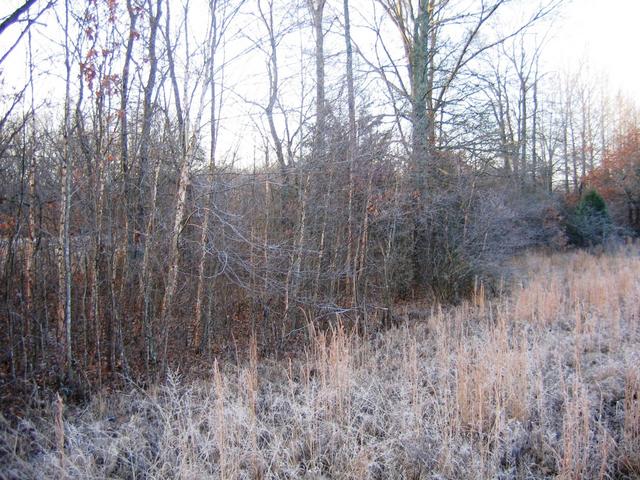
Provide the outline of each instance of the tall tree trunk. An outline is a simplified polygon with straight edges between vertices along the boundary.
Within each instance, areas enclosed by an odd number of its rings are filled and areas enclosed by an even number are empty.
[[[189,137],[187,119],[185,115],[187,98],[184,106],[181,100],[175,66],[174,49],[168,41],[167,48],[167,56],[169,67],[169,71],[174,97],[177,118],[181,156],[179,164],[179,177],[176,196],[175,216],[171,237],[170,251],[168,259],[169,265],[166,285],[160,312],[161,326],[164,330],[163,349],[164,347],[163,362],[164,370],[167,364],[167,349],[169,333],[169,321],[177,284],[177,280],[179,256],[179,236],[185,219],[186,205],[186,195],[190,182],[190,167],[192,152],[195,147],[196,136]],[[194,125],[198,125],[202,115],[204,104],[204,89],[203,91]],[[167,4],[166,25],[166,38],[170,40],[170,10]],[[185,26],[185,37],[189,36]],[[185,81],[187,82],[188,76],[187,72]],[[188,50],[185,56],[189,56]]]
[[[34,76],[34,71],[31,30],[29,30],[28,35],[29,74],[30,100],[30,120],[31,146],[28,172],[29,194],[28,200],[29,204],[28,221],[28,238],[27,249],[25,253],[25,301],[24,340],[26,344],[25,348],[30,352],[32,346],[32,320],[35,316],[34,291],[36,280],[35,272],[37,239],[36,238],[36,217],[37,191],[36,132],[35,107]]]
[[[64,355],[64,369],[70,375],[72,371],[71,326],[71,272],[70,239],[71,177],[72,162],[71,149],[71,119],[70,102],[71,66],[69,38],[70,15],[69,8],[69,0],[65,0],[65,69],[66,73],[65,82],[64,124],[63,129],[63,158],[60,172],[61,186],[61,199],[60,206],[58,269],[59,269],[57,314],[58,320],[58,341]]]
[[[431,177],[429,169],[431,164],[429,138],[433,127],[429,125],[429,120],[434,117],[428,113],[429,96],[433,93],[429,91],[430,75],[429,69],[430,59],[430,46],[432,23],[432,17],[431,2],[424,0],[420,0],[418,4],[411,44],[404,48],[409,50],[409,67],[411,91],[412,152],[412,173],[415,191],[424,196],[427,190],[427,182]]]
[[[347,157],[349,177],[348,202],[347,241],[346,264],[346,272],[351,271],[351,267],[354,244],[353,232],[354,226],[354,210],[353,205],[355,184],[354,180],[355,156],[357,148],[355,101],[353,70],[353,57],[350,26],[349,0],[344,0],[343,4],[344,14],[344,32],[346,51],[346,67],[347,95],[349,123]],[[356,304],[356,300],[355,295],[352,295],[351,302],[354,308]],[[351,274],[351,283],[354,283],[354,278]],[[349,288],[349,282],[347,282],[347,292]]]
[[[326,186],[326,192],[323,200],[322,225],[320,234],[316,270],[313,291],[313,303],[316,304],[319,295],[320,285],[320,278],[322,269],[322,265],[325,253],[325,246],[326,238],[327,222],[330,199],[332,195],[334,171],[333,166],[329,165],[329,170],[330,168],[328,183]]]
[[[532,129],[532,181],[535,186],[537,180],[536,175],[538,166],[537,165],[537,138],[538,96],[538,81],[537,66],[536,69],[536,75],[534,80],[533,91],[533,106]]]
[[[162,4],[163,0],[156,0],[155,13],[154,15],[153,0],[147,0],[150,27],[148,43],[148,57],[149,69],[146,83],[143,88],[143,99],[142,128],[139,143],[139,154],[140,170],[137,181],[138,203],[137,223],[143,226],[145,215],[144,183],[150,161],[150,153],[151,131],[155,108],[154,97],[158,65],[156,50],[157,37],[162,13]]]
[[[151,363],[155,363],[157,359],[156,357],[155,336],[153,330],[152,316],[150,311],[151,305],[150,264],[151,249],[153,245],[152,238],[155,226],[155,215],[157,204],[157,197],[160,168],[160,160],[158,157],[155,162],[152,188],[149,203],[150,213],[145,230],[145,240],[141,270],[139,291],[141,292],[142,312],[142,325],[144,340],[144,348],[145,364],[148,374]]]
[[[325,74],[324,51],[323,14],[326,0],[309,0],[309,6],[312,16],[312,20],[315,38],[315,56],[316,78],[316,128],[314,146],[314,152],[316,156],[324,155],[326,147],[325,143],[326,133],[326,115],[327,117],[325,94]]]
[[[583,90],[581,97],[581,122],[580,139],[581,143],[580,154],[581,178],[585,178],[587,171],[587,137],[586,133],[587,125],[587,108],[585,96],[586,96],[586,91]]]
[[[170,43],[170,10],[167,4],[166,22],[167,56],[171,81],[174,97],[178,125],[179,141],[181,156],[179,163],[179,174],[176,199],[174,222],[170,238],[170,247],[168,259],[169,264],[166,284],[160,311],[160,325],[163,330],[163,371],[166,367],[167,345],[169,334],[169,323],[177,282],[179,254],[179,237],[184,219],[186,208],[186,194],[189,182],[189,164],[186,125],[183,114],[182,105],[175,67],[174,50]]]
[[[413,271],[413,281],[415,285],[423,283],[423,264],[427,241],[423,233],[420,220],[421,214],[430,186],[436,184],[432,169],[432,149],[429,143],[430,132],[432,128],[429,123],[431,117],[428,108],[430,100],[429,82],[430,76],[429,67],[432,20],[431,2],[424,0],[419,0],[411,41],[405,47],[409,54],[409,69],[411,92],[411,107],[412,141],[410,169],[410,182],[412,194],[412,206],[413,242],[412,249]],[[363,230],[360,247],[361,253],[364,246],[362,239],[366,238],[366,234]],[[365,221],[368,221],[367,207],[368,197],[365,203]]]
[[[525,179],[527,174],[526,168],[527,162],[527,157],[526,153],[528,137],[527,130],[527,86],[525,80],[521,78],[520,93],[520,121],[519,136],[520,158],[520,167],[522,171],[522,176],[521,180]]]
[[[355,274],[353,295],[356,297],[356,301],[358,301],[360,277],[364,271],[367,253],[369,229],[369,205],[371,198],[373,179],[373,173],[371,168],[368,172],[368,177],[366,195],[363,207],[363,212],[361,233],[356,258],[354,258],[354,268]],[[366,318],[367,320],[366,305],[363,315],[364,324],[358,326],[358,328],[362,328],[363,333],[366,335],[367,331]],[[365,276],[365,283],[366,281],[366,274]]]
[[[128,139],[129,135],[127,114],[128,110],[129,82],[130,65],[131,61],[136,32],[137,15],[137,10],[132,4],[132,0],[126,0],[126,6],[129,18],[129,30],[122,73],[120,99],[120,121],[121,125],[120,134],[121,162],[121,169],[123,177],[124,216],[126,232],[127,250],[131,256],[136,250],[134,243],[137,236],[133,233],[137,229],[134,220],[134,208],[131,196],[132,192]],[[126,282],[126,275],[123,271],[123,282]]]
[[[208,184],[209,192],[206,196],[207,200],[205,206],[200,239],[200,256],[198,266],[198,276],[195,312],[192,328],[192,348],[199,352],[201,345],[201,333],[203,329],[202,319],[205,290],[205,276],[207,264],[207,243],[211,209],[214,202],[214,187],[217,132],[218,125],[216,112],[217,100],[215,80],[215,57],[217,45],[217,23],[215,7],[216,3],[213,0],[210,4],[210,12],[211,18],[209,46],[208,76],[210,96],[210,125],[209,136],[210,142],[208,176]]]
[[[275,106],[278,100],[279,92],[279,71],[277,51],[278,39],[277,41],[273,15],[273,2],[269,0],[267,12],[263,10],[261,1],[257,3],[261,20],[267,32],[269,47],[269,58],[267,64],[267,69],[269,84],[269,92],[268,103],[264,109],[267,119],[270,135],[274,145],[277,161],[286,187],[288,182],[288,178],[281,139],[277,131],[273,115]],[[287,189],[285,186],[283,201],[286,201]]]
[[[102,245],[102,230],[103,208],[104,184],[102,172],[97,173],[98,179],[98,189],[95,200],[96,222],[96,230],[94,234],[94,251],[93,262],[91,268],[91,298],[90,319],[94,329],[96,357],[99,387],[102,383],[102,362],[101,339],[101,322],[99,282],[100,266],[103,246]]]
[[[149,158],[152,122],[154,114],[154,102],[153,102],[157,71],[156,41],[162,12],[162,0],[156,0],[155,15],[153,11],[153,0],[148,0],[150,29],[148,53],[149,63],[149,70],[147,79],[144,89],[142,128],[139,144],[140,170],[138,184],[139,198],[138,215],[139,221],[144,222],[144,196],[142,192],[142,182],[149,164]],[[160,160],[158,156],[154,161],[154,170],[149,201],[149,217],[146,222],[145,233],[143,240],[143,253],[139,279],[140,285],[139,289],[140,295],[145,364],[148,374],[151,363],[156,361],[156,353],[152,322],[150,316],[150,258],[152,243],[151,238],[154,230],[160,164]]]
[[[299,192],[300,216],[298,227],[298,234],[293,245],[294,251],[292,261],[287,273],[285,289],[285,310],[283,323],[287,325],[289,318],[291,307],[291,297],[296,298],[300,282],[304,246],[306,237],[308,192],[310,181],[310,176],[307,172],[305,180],[300,179],[301,187]],[[295,326],[290,327],[293,330]]]
[[[571,115],[569,122],[571,138],[571,152],[573,171],[573,184],[574,192],[578,192],[578,170],[577,159],[576,138],[573,120],[573,118]]]
[[[564,181],[565,193],[569,193],[570,189],[569,176],[569,165],[568,130],[568,114],[563,123],[563,159]]]

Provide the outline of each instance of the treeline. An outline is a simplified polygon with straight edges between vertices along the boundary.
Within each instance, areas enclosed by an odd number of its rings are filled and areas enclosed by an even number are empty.
[[[509,7],[508,1],[478,2],[473,12],[458,12],[446,1],[375,2],[376,49],[351,34],[349,3],[252,1],[101,0],[82,2],[30,2],[3,21],[2,37],[27,25],[18,39],[24,51],[28,75],[23,87],[3,97],[0,127],[2,244],[2,370],[6,381],[36,378],[45,383],[64,377],[101,384],[116,373],[131,376],[159,374],[172,365],[186,365],[193,355],[214,356],[255,334],[262,349],[274,351],[304,336],[309,321],[323,326],[340,320],[365,333],[397,321],[393,306],[401,299],[426,298],[435,302],[454,301],[476,290],[501,283],[503,259],[532,246],[562,247],[566,242],[564,196],[578,197],[598,168],[614,166],[630,132],[638,132],[636,110],[619,115],[623,102],[613,103],[599,84],[589,85],[577,77],[542,75],[541,45],[527,45],[524,33],[554,14],[556,1],[532,12],[525,23],[499,36],[493,22]],[[58,77],[47,76],[35,59],[36,18],[47,18],[61,33]],[[235,91],[228,79],[257,58],[262,59],[265,90],[257,101]],[[228,114],[230,98],[248,105],[252,124],[235,150],[223,149],[225,132],[236,127]],[[38,96],[46,81],[60,82],[60,102]],[[298,67],[292,67],[290,42],[307,34],[313,41],[299,44]]]

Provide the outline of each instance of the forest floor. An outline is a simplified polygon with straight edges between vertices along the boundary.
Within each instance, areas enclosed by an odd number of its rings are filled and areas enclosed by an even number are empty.
[[[518,259],[519,277],[502,297],[489,300],[479,295],[470,301],[449,309],[433,308],[413,314],[405,324],[365,340],[338,327],[332,332],[312,332],[307,354],[288,360],[259,359],[255,346],[244,364],[211,365],[209,379],[191,380],[172,373],[164,385],[144,390],[136,388],[95,397],[85,406],[68,407],[57,401],[39,414],[15,423],[0,420],[0,478],[142,478],[165,479],[241,478],[464,479],[493,478],[640,478],[640,255],[636,248],[598,256],[583,252],[547,255],[531,254]]]

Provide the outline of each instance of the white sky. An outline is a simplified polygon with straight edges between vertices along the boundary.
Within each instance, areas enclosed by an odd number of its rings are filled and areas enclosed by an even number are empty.
[[[640,104],[640,26],[640,0],[569,0],[552,26],[549,43],[543,55],[546,60],[543,70],[576,70],[581,63],[588,66],[588,74],[599,75],[605,72],[612,94],[621,89]],[[253,58],[244,60],[240,71],[242,78],[234,78],[232,71],[228,72],[230,83],[256,84],[249,89],[253,95],[268,87],[263,85],[264,73],[264,60]],[[17,49],[4,67],[5,90],[12,76],[25,71],[24,50]],[[353,22],[360,23],[367,19],[357,18],[371,16],[370,0],[351,0]],[[248,121],[239,129],[239,119],[225,124],[229,129],[224,137],[229,139],[229,144],[234,143],[239,132],[251,127]],[[52,48],[51,39],[34,38],[36,50],[40,46],[40,59],[46,58],[48,52],[60,51],[58,47]],[[5,16],[25,0],[0,0],[0,18]],[[515,12],[526,10],[522,6],[535,7],[541,0],[520,0],[513,4]],[[53,89],[45,98],[56,98],[56,82],[50,79],[40,91]],[[340,12],[343,0],[328,0],[328,12]],[[60,68],[59,62],[39,61],[39,68],[43,70]],[[246,108],[239,105],[233,109],[233,115],[246,116]],[[55,27],[55,20],[49,17],[48,26],[38,29],[47,33]],[[281,67],[286,71],[287,49],[280,52]],[[283,90],[290,91],[299,80],[289,79],[289,85],[283,85]],[[6,42],[0,42],[0,52],[7,47]],[[310,77],[305,88],[309,88],[314,79]],[[333,25],[332,31],[340,27]],[[308,73],[313,77],[313,70]],[[0,83],[0,94],[3,87]]]
[[[610,88],[615,89],[619,88],[640,103],[640,0],[574,0],[564,8],[563,18],[559,18],[554,28],[554,35],[545,54],[551,68],[562,69],[580,64],[581,58],[588,62],[591,72],[604,72],[610,80]]]

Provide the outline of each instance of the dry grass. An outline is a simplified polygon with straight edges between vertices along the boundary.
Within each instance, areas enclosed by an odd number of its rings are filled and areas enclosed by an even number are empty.
[[[96,398],[88,407],[61,412],[59,403],[52,404],[50,416],[25,419],[11,428],[5,421],[0,447],[0,478],[302,478],[405,479],[548,478],[576,479],[638,478],[640,474],[640,259],[635,249],[597,257],[583,252],[552,256],[530,255],[519,261],[523,276],[505,297],[489,302],[478,289],[473,301],[449,310],[435,308],[417,320],[364,341],[338,327],[330,333],[311,330],[309,352],[297,359],[277,362],[260,359],[253,341],[247,363],[240,366],[212,364],[210,381],[184,381],[174,373],[163,387]]]

